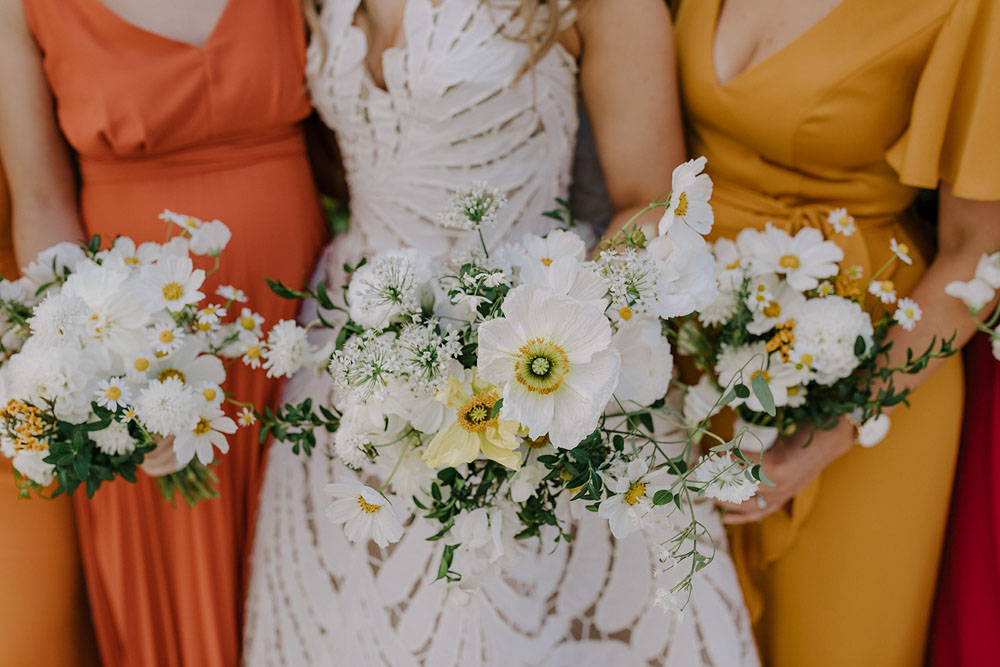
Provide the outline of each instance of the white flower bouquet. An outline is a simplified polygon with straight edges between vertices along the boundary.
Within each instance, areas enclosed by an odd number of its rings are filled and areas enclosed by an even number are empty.
[[[991,253],[984,253],[978,261],[973,278],[969,281],[953,281],[946,286],[946,293],[964,302],[976,320],[977,329],[987,334],[992,342],[992,352],[994,357],[1000,360],[1000,310],[999,304],[984,322],[980,317],[987,305],[995,299],[997,290],[1000,289],[1000,250]]]
[[[769,225],[764,230],[744,229],[734,241],[721,239],[712,246],[720,289],[718,299],[681,323],[678,332],[680,353],[692,357],[704,375],[685,397],[685,414],[693,430],[716,411],[716,397],[727,394],[721,402],[735,407],[746,435],[744,449],[767,449],[779,435],[790,435],[803,425],[816,429],[830,429],[843,417],[859,426],[859,443],[873,447],[886,436],[890,423],[881,410],[907,400],[908,391],[895,388],[891,379],[898,373],[917,373],[933,358],[953,354],[949,341],[933,342],[922,355],[908,354],[905,363],[894,366],[889,363],[887,336],[894,325],[910,331],[921,318],[921,309],[912,299],[898,298],[892,281],[878,279],[896,262],[911,263],[908,248],[892,239],[890,260],[865,285],[861,267],[839,268],[845,254],[835,241],[826,239],[820,230],[806,227],[793,235]],[[829,224],[838,234],[854,234],[854,221],[843,208],[830,213]],[[720,443],[713,451],[726,451],[732,443]]]
[[[690,506],[698,495],[750,497],[757,488],[760,468],[744,469],[717,455],[697,463],[679,414],[665,399],[674,368],[666,321],[706,307],[718,295],[713,259],[702,237],[712,227],[711,186],[702,158],[677,168],[671,197],[644,210],[665,209],[658,236],[647,243],[647,234],[631,224],[592,261],[585,261],[585,243],[572,231],[562,229],[497,248],[487,248],[482,232],[505,203],[504,194],[481,183],[455,195],[440,224],[467,230],[474,242],[439,266],[414,249],[383,252],[351,268],[343,305],[335,304],[324,285],[302,292],[273,284],[278,293],[291,297],[310,295],[343,320],[327,370],[333,378],[335,401],[315,416],[310,400],[261,416],[267,429],[307,453],[316,445],[315,427],[335,431],[333,454],[371,487],[356,479],[327,486],[334,501],[326,513],[354,541],[371,539],[383,547],[401,538],[405,516],[416,513],[435,523],[443,547],[438,577],[467,584],[514,562],[518,540],[552,534],[556,542],[571,538],[563,501],[572,498],[609,521],[612,533],[619,539],[637,530],[671,526],[673,537],[655,546],[660,564],[690,562],[690,573],[671,591],[690,590],[692,574],[712,560],[697,544],[707,533]]]
[[[61,243],[41,253],[16,281],[0,281],[0,406],[0,448],[12,462],[23,496],[57,482],[52,495],[71,494],[81,486],[92,497],[102,483],[119,477],[135,482],[136,469],[156,447],[156,438],[171,438],[176,461],[175,472],[157,478],[164,496],[172,500],[178,491],[188,503],[216,495],[214,473],[207,467],[214,459],[216,450],[228,452],[227,435],[236,431],[236,424],[222,409],[226,371],[220,355],[249,354],[263,319],[247,310],[233,322],[224,322],[234,303],[247,301],[242,291],[228,285],[219,289],[215,301],[201,292],[207,271],[195,267],[192,254],[218,258],[231,236],[226,225],[165,211],[160,217],[169,224],[166,243],[137,243],[121,236],[104,250],[97,235],[84,245]]]

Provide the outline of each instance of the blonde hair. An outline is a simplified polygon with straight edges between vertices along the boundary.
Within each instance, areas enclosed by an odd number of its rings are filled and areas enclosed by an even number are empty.
[[[543,22],[538,20],[542,7],[556,4],[556,0],[519,0],[520,4],[511,17],[521,19],[523,27],[519,33],[508,37],[526,43],[530,50],[530,57],[524,68],[523,73],[532,68],[558,41],[565,15],[578,9],[586,0],[568,0],[569,7],[563,11],[546,11]],[[319,22],[319,10],[323,0],[303,0],[305,19],[314,38],[318,38],[324,54],[328,48]],[[488,4],[492,0],[486,0]]]

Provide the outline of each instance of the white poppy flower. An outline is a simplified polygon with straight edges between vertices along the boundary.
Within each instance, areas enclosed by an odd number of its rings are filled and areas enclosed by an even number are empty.
[[[559,448],[573,448],[596,427],[600,414],[618,383],[621,360],[617,350],[610,347],[611,329],[606,317],[598,310],[567,297],[534,287],[521,286],[509,292],[502,306],[504,316],[484,323],[479,328],[478,368],[481,378],[504,388],[500,419],[517,421],[529,429],[532,438],[548,434],[551,441]]]
[[[658,225],[658,231],[661,236],[669,234],[677,244],[686,247],[698,246],[704,244],[704,236],[711,232],[714,221],[714,214],[709,202],[712,194],[713,184],[711,178],[702,172],[708,160],[704,156],[689,161],[675,168],[672,177],[672,191],[670,195],[669,205]]]
[[[224,454],[230,449],[226,435],[235,433],[237,429],[235,422],[224,414],[222,410],[208,405],[197,412],[197,420],[192,427],[177,433],[174,442],[174,451],[180,464],[185,465],[197,455],[198,460],[206,466],[214,460],[214,447]]]
[[[366,486],[355,480],[350,480],[345,483],[336,483],[325,485],[324,492],[334,500],[324,513],[333,525],[343,524],[346,536],[353,542],[372,540],[379,546],[385,548],[391,543],[398,542],[403,533],[403,528],[395,512],[387,498],[373,488]]]
[[[621,401],[630,401],[642,406],[648,406],[665,395],[671,379],[673,368],[673,359],[670,344],[662,332],[661,324],[658,318],[646,316],[619,323],[618,328],[611,341],[612,346],[619,351],[622,361],[621,374],[618,386],[613,394]]]
[[[518,247],[511,251],[512,258],[518,267],[522,268],[528,265],[535,264],[548,268],[557,260],[564,257],[580,262],[584,260],[586,252],[586,246],[583,240],[575,233],[563,230],[554,230],[544,237],[533,235],[528,235],[522,238]]]
[[[741,252],[747,257],[755,273],[776,273],[784,276],[788,283],[797,290],[805,291],[817,288],[820,280],[834,276],[838,271],[837,263],[844,259],[843,250],[834,242],[825,240],[822,233],[816,229],[807,227],[798,231],[794,237],[768,223],[763,232],[740,234],[738,240]]]

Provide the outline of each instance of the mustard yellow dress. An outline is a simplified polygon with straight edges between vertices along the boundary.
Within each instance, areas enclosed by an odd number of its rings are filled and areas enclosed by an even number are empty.
[[[682,94],[692,156],[705,155],[714,184],[715,235],[733,238],[743,227],[762,227],[768,220],[792,232],[806,225],[827,230],[828,211],[843,205],[856,217],[860,232],[845,240],[845,265],[861,265],[867,276],[887,260],[892,237],[919,251],[913,266],[898,265],[891,278],[904,295],[916,284],[931,258],[928,238],[906,212],[918,187],[934,188],[945,179],[960,198],[1000,200],[1000,2],[993,0],[846,0],[792,44],[721,86],[714,72],[713,41],[721,0],[682,0],[675,18]],[[912,395],[912,407],[894,412],[891,436],[872,450],[858,447],[834,463],[787,508],[760,523],[731,530],[732,549],[754,620],[764,664],[779,667],[888,667],[921,665],[959,440],[963,390],[960,362],[954,357]]]
[[[99,664],[85,595],[82,568],[74,525],[72,503],[65,497],[50,501],[39,499],[19,500],[9,459],[0,457],[0,648],[0,666],[49,665],[63,667],[90,667]],[[11,235],[9,197],[2,168],[0,164],[0,274],[10,279],[18,276]]]

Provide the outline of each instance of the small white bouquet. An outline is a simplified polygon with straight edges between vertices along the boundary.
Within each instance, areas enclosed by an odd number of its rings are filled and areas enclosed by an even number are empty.
[[[889,431],[889,419],[881,410],[907,400],[908,390],[896,390],[891,379],[897,373],[919,373],[931,358],[953,354],[949,341],[934,342],[919,356],[909,353],[905,362],[894,367],[889,362],[887,336],[894,325],[910,331],[922,317],[919,305],[910,298],[898,298],[892,281],[879,279],[895,262],[911,263],[908,248],[892,239],[890,258],[866,284],[860,267],[839,268],[845,254],[835,241],[826,239],[820,230],[806,227],[792,235],[769,224],[764,230],[745,229],[733,240],[721,239],[712,246],[721,293],[713,303],[683,321],[678,329],[680,353],[691,356],[704,374],[699,384],[689,389],[684,411],[693,429],[710,413],[718,395],[727,394],[721,402],[733,406],[750,437],[754,447],[767,449],[779,435],[790,435],[803,425],[818,429],[830,429],[843,417],[859,425],[859,442],[866,447],[876,445]],[[855,231],[854,221],[843,208],[831,212],[828,222],[837,233],[849,235]],[[723,442],[712,450],[723,451],[732,445]]]
[[[216,453],[228,451],[227,435],[235,432],[238,426],[223,410],[226,370],[219,354],[249,354],[263,319],[247,310],[227,324],[226,314],[246,298],[240,289],[222,286],[214,299],[201,292],[207,273],[195,266],[192,254],[218,258],[231,236],[226,225],[165,211],[161,216],[169,225],[166,243],[137,243],[122,235],[104,250],[97,235],[85,244],[61,243],[43,252],[25,269],[20,280],[0,282],[0,449],[13,462],[22,494],[47,487],[55,480],[54,496],[73,493],[81,485],[91,497],[103,482],[119,477],[135,482],[136,467],[156,448],[156,438],[172,438],[176,472],[157,478],[164,495],[170,500],[179,491],[188,503],[215,495],[215,476],[208,467]]]
[[[949,295],[960,299],[965,303],[976,320],[978,330],[988,334],[992,343],[992,352],[994,357],[1000,360],[1000,311],[1000,304],[995,308],[993,313],[983,322],[980,318],[983,309],[993,301],[1000,286],[1000,250],[990,253],[984,253],[978,261],[973,278],[969,281],[955,281],[948,284],[945,291]]]
[[[690,590],[692,574],[712,560],[712,553],[699,550],[698,539],[707,535],[690,506],[698,496],[750,498],[758,487],[760,467],[746,468],[727,456],[711,456],[698,463],[680,416],[665,400],[674,369],[667,321],[707,307],[718,295],[713,259],[702,237],[712,226],[711,185],[701,158],[676,169],[672,195],[641,212],[664,209],[658,235],[651,240],[632,223],[593,260],[586,261],[584,241],[572,231],[562,229],[488,249],[481,233],[505,204],[505,194],[480,183],[454,196],[440,223],[465,230],[479,242],[438,265],[414,249],[383,252],[351,268],[343,306],[334,303],[324,285],[300,293],[275,284],[276,291],[288,297],[311,296],[344,319],[327,369],[333,379],[336,401],[316,415],[309,400],[263,416],[266,428],[307,454],[315,444],[315,427],[335,431],[333,454],[373,486],[354,479],[329,485],[329,520],[343,525],[350,540],[373,540],[382,547],[400,539],[407,515],[419,514],[438,525],[433,539],[444,542],[438,577],[466,583],[513,564],[518,540],[552,534],[557,542],[571,538],[563,501],[571,497],[609,521],[614,537],[665,525],[672,536],[654,549],[664,569],[687,562],[691,570],[671,591]]]

